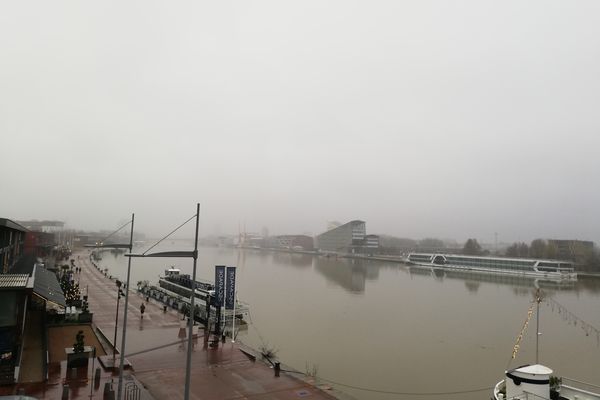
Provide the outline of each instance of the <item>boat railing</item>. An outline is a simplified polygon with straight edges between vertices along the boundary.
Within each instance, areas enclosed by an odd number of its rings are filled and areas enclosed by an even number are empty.
[[[144,288],[147,292],[151,292],[160,293],[168,297],[175,299],[179,302],[190,304],[190,298],[179,293],[174,292],[166,288],[153,286],[149,286]],[[249,305],[246,303],[238,300],[236,303],[236,315],[243,315],[248,314],[249,310]],[[196,305],[200,307],[204,307],[206,303],[202,298],[196,297],[197,301],[200,301]],[[231,315],[233,312],[233,310],[229,310],[224,307],[222,309],[223,315]],[[211,309],[215,309],[215,305],[211,305]],[[198,288],[196,291],[198,295]],[[204,295],[201,292],[200,295]]]
[[[550,400],[549,398],[538,395],[530,392],[524,391],[520,394],[509,398],[507,397],[497,397],[497,398],[505,400]]]
[[[600,386],[566,377],[562,377],[561,394],[568,394],[577,395],[579,399],[587,399],[600,400]]]
[[[524,397],[520,397],[520,396],[515,397],[515,400],[517,399],[530,400],[549,400],[547,397],[541,396],[530,392],[524,391]]]
[[[243,314],[247,314],[249,310],[249,308],[247,304],[237,302],[235,311],[236,315]],[[228,309],[222,308],[223,315],[229,315],[233,314],[234,309]]]

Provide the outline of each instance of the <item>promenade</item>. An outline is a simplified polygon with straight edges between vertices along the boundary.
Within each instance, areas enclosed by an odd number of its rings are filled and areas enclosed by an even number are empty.
[[[187,329],[182,327],[179,314],[170,308],[164,313],[163,306],[152,299],[148,302],[133,289],[129,294],[126,358],[133,367],[125,370],[125,382],[130,393],[143,400],[184,399],[186,353],[187,349]],[[312,399],[334,399],[332,395],[314,387],[300,379],[282,372],[279,377],[275,377],[273,369],[258,358],[254,362],[241,351],[238,343],[231,343],[230,339],[213,349],[205,345],[202,327],[193,343],[190,399],[216,400],[239,399],[295,399],[308,397]],[[70,399],[102,399],[105,382],[113,381],[113,388],[117,390],[118,374],[108,369],[102,369],[100,382],[91,388],[92,362],[99,366],[98,359],[90,361],[87,374],[76,379],[67,379],[66,362],[59,357],[64,356],[64,348],[74,339],[74,331],[56,335],[63,340],[49,340],[49,351],[55,359],[51,361],[48,383],[20,385],[28,395],[43,399],[60,399],[64,383],[70,383]],[[112,364],[112,348],[108,342],[112,342],[115,329],[117,290],[114,279],[110,279],[90,263],[88,251],[83,251],[72,256],[83,271],[74,278],[79,281],[82,294],[88,293],[90,311],[94,314],[93,323],[106,337],[99,337],[106,351],[105,364]],[[117,338],[117,351],[120,346],[125,300],[122,296],[120,304]],[[101,347],[91,333],[86,333],[86,343]],[[140,306],[143,302],[147,305],[142,319],[140,312]],[[98,356],[105,354],[100,349]],[[115,358],[118,365],[119,354]]]

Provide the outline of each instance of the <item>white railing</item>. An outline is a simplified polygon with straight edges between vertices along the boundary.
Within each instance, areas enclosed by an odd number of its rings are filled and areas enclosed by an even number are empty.
[[[566,377],[562,377],[562,380],[563,384],[569,386],[569,387],[576,386],[582,387],[587,391],[593,392],[600,393],[600,385],[597,385],[581,381],[571,378]]]
[[[598,390],[595,388],[596,392],[583,389],[564,384],[564,377],[563,380],[563,384],[560,391],[561,396],[568,398],[583,400],[600,400],[600,394],[598,394]],[[589,386],[598,388],[597,386],[583,383],[579,383],[579,385],[583,384]]]

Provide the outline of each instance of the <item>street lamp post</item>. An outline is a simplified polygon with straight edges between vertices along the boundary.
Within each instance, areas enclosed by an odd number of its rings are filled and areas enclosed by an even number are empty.
[[[125,296],[125,305],[122,338],[122,342],[120,355],[119,374],[118,396],[117,399],[120,400],[122,392],[123,374],[126,338],[127,315],[130,280],[131,258],[129,257],[128,262],[127,279],[124,287],[126,292],[123,294],[120,288],[122,283],[118,280],[117,281],[118,290],[116,319],[115,324],[115,332],[113,344],[113,368],[115,367],[116,351],[117,325],[118,320],[119,302],[121,296]],[[128,249],[131,254],[133,246],[133,242],[134,220],[135,214],[132,214],[131,220],[103,239],[99,244],[97,241],[95,246],[88,246],[91,247],[96,247],[96,253],[99,253],[99,248]],[[130,240],[128,244],[104,244],[103,242],[118,232],[131,223]]]
[[[162,239],[141,254],[125,254],[131,261],[131,257],[157,257],[180,258],[193,258],[192,286],[190,302],[190,309],[191,309],[188,327],[188,345],[186,361],[186,372],[184,392],[184,400],[189,400],[190,396],[191,368],[191,363],[193,342],[192,338],[193,332],[193,328],[195,321],[195,285],[197,264],[198,248],[198,240],[199,220],[200,204],[197,202],[197,207],[196,214],[178,227]],[[195,232],[195,245],[193,251],[170,251],[153,253],[147,254],[147,252],[194,218],[196,219]],[[119,390],[117,399],[120,400],[121,388],[121,381],[122,371],[120,371]]]
[[[117,329],[118,324],[119,308],[119,304],[121,296],[121,288],[122,282],[118,280],[116,280],[117,292],[117,305],[116,309],[115,328],[114,332],[113,349],[113,368],[115,367],[116,351]]]
[[[125,356],[126,336],[128,308],[130,281],[131,261],[131,257],[129,257],[125,290],[125,306],[123,326],[122,335],[122,340],[120,360],[119,369],[119,376],[117,396],[117,400],[121,400],[122,391],[123,387],[123,373]],[[131,229],[129,247],[129,252],[131,253],[133,246],[133,239],[134,219],[136,215],[132,214],[131,225]]]
[[[198,202],[197,207],[195,233],[195,246],[193,254],[193,273],[192,280],[191,303],[191,317],[189,322],[188,345],[186,363],[186,373],[185,384],[184,399],[189,400],[190,385],[191,377],[191,359],[192,353],[191,349],[193,344],[192,338],[193,332],[193,327],[195,319],[195,295],[196,275],[197,265],[198,243],[199,216],[200,206]]]

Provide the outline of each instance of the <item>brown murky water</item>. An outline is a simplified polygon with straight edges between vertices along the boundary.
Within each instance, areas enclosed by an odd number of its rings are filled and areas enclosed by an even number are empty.
[[[285,364],[302,372],[316,370],[318,377],[366,390],[333,385],[358,399],[377,400],[423,398],[446,399],[490,399],[490,390],[469,393],[420,396],[416,393],[459,392],[493,387],[509,364],[515,339],[523,326],[536,287],[541,287],[548,299],[541,304],[540,337],[540,362],[552,367],[559,374],[600,385],[600,337],[594,328],[600,328],[600,280],[582,279],[574,283],[562,284],[486,274],[438,272],[391,263],[317,257],[308,255],[219,248],[200,248],[198,277],[210,280],[214,279],[214,264],[238,266],[238,298],[250,305],[252,325],[240,334],[240,340],[255,348],[263,346],[276,349],[278,358]],[[174,265],[191,274],[192,260],[134,259],[132,270],[132,283],[146,279],[154,283],[167,265]],[[510,363],[512,367],[535,362],[535,315],[516,359]],[[106,253],[102,262],[114,274],[125,277],[125,259]],[[190,250],[190,242],[176,241],[165,244],[162,249]]]

